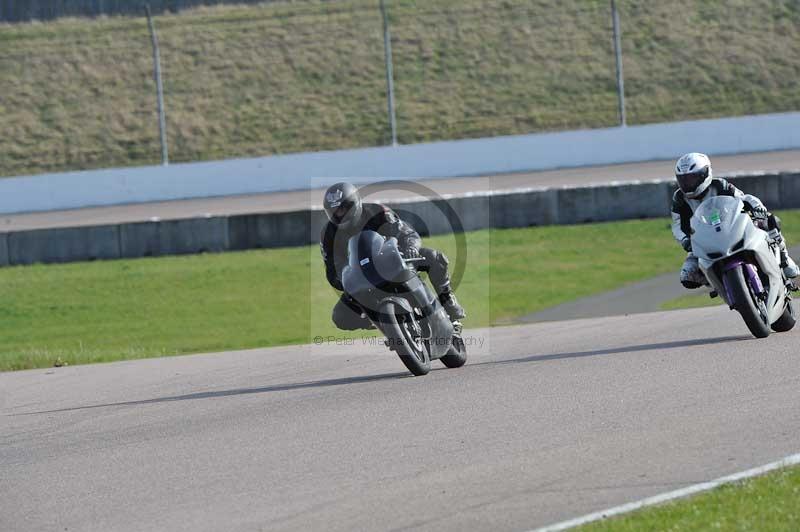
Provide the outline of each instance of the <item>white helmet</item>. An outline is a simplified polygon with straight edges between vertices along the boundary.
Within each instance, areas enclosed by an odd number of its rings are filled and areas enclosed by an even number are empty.
[[[702,195],[711,183],[712,177],[711,163],[707,155],[694,152],[683,155],[676,163],[675,175],[679,186],[686,198],[694,199]]]

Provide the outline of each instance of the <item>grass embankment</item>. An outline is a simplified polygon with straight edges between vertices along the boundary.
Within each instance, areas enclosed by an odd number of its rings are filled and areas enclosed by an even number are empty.
[[[338,295],[325,282],[318,246],[205,255],[20,267],[0,269],[0,339],[0,370],[51,366],[58,360],[72,364],[303,343],[309,343],[316,335],[344,335],[333,327],[329,315]],[[469,313],[466,327],[509,324],[514,318],[572,300],[609,290],[679,268],[684,254],[672,238],[666,218],[655,220],[470,232],[466,234],[467,252],[463,279],[456,292]],[[458,260],[454,235],[426,238],[424,243],[447,252],[454,270]],[[800,241],[800,211],[781,212],[789,241]]]
[[[800,526],[800,466],[777,471],[762,477],[724,486],[700,495],[584,526],[576,529],[585,532],[613,531],[618,532],[651,530],[690,531],[720,530],[725,531],[797,531]]]
[[[162,50],[170,154],[173,162],[386,144],[388,140],[381,17],[376,2],[364,0],[303,0],[263,5],[201,8],[155,18]],[[615,72],[608,1],[498,0],[394,0],[389,3],[393,43],[399,137],[400,143],[615,125],[617,121]],[[0,175],[157,163],[160,156],[149,38],[144,17],[110,17],[0,26]],[[800,94],[794,81],[800,77],[800,10],[795,2],[766,0],[641,2],[620,1],[628,119],[631,124],[800,109]]]

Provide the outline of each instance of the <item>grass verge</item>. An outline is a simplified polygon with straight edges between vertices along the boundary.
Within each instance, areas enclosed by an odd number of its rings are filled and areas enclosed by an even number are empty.
[[[160,40],[170,158],[176,162],[382,145],[389,143],[381,15],[376,0],[297,0],[256,5],[229,5],[194,9],[154,17]],[[618,125],[617,104],[610,3],[606,0],[393,0],[388,3],[392,37],[399,143],[405,143]],[[74,18],[0,26],[0,175],[9,175],[159,163],[160,153],[151,48],[145,17]],[[673,0],[658,2],[619,0],[628,122],[634,124],[795,110],[800,108],[800,10],[794,0]]]
[[[306,343],[318,335],[341,335],[330,322],[330,312],[338,295],[325,283],[318,246],[219,254],[5,268],[0,271],[0,338],[0,371],[53,366],[56,362],[72,364]],[[666,218],[653,220],[501,230],[486,230],[467,233],[464,277],[456,292],[468,312],[467,327],[507,324],[519,316],[678,269],[684,252],[673,242]],[[444,250],[454,266],[458,260],[454,235],[445,235],[426,239],[424,244]],[[786,228],[800,227],[800,210],[780,213]]]
[[[617,532],[651,530],[694,531],[720,530],[725,531],[797,531],[800,526],[800,466],[777,471],[764,476],[724,486],[688,499],[676,501],[607,520],[586,525],[576,529],[585,532],[613,531]]]

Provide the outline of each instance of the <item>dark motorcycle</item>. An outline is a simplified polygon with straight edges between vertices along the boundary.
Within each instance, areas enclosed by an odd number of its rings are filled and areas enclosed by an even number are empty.
[[[434,293],[421,278],[414,264],[419,263],[425,259],[405,259],[399,250],[396,238],[386,239],[375,231],[365,231],[351,237],[348,243],[349,262],[342,272],[343,289],[360,304],[368,318],[386,336],[386,345],[397,354],[408,369],[416,376],[427,374],[431,368],[431,360],[439,359],[446,367],[453,368],[463,366],[467,360],[466,347],[462,337],[462,325],[459,321],[452,322]]]

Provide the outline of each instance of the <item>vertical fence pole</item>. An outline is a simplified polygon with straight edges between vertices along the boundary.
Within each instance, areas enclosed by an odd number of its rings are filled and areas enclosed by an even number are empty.
[[[161,148],[161,163],[165,166],[169,164],[167,140],[163,89],[160,60],[160,51],[157,36],[152,18],[149,4],[144,4],[153,49],[154,75],[157,91],[157,108],[159,120],[159,124]]]
[[[619,18],[619,14],[615,0],[611,0],[612,18],[616,63],[617,85],[619,113],[620,126],[624,127],[627,125],[625,103],[624,80],[623,69],[621,43],[621,34]]]
[[[387,86],[387,97],[388,113],[391,130],[391,138],[392,146],[397,146],[397,132],[394,91],[393,76],[393,65],[390,33],[388,15],[385,4],[385,0],[380,0],[380,6],[383,22],[384,45],[385,55],[385,63]]]

